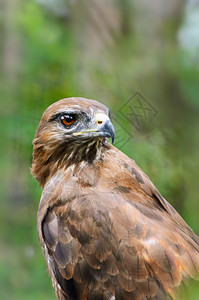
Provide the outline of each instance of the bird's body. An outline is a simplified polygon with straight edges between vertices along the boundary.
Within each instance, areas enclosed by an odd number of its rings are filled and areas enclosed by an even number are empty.
[[[58,299],[68,299],[89,300],[93,299],[120,300],[168,299],[172,298],[175,290],[186,277],[196,278],[199,272],[199,239],[174,209],[161,195],[149,179],[135,162],[109,143],[107,137],[113,137],[113,131],[108,116],[108,109],[96,101],[79,98],[69,98],[57,102],[48,108],[43,116],[34,141],[34,150],[32,172],[43,187],[43,191],[38,212],[38,231],[41,244],[55,291]],[[74,125],[68,125],[62,124],[63,114],[69,116],[80,114],[84,117],[75,117]],[[78,128],[78,122],[87,123]]]

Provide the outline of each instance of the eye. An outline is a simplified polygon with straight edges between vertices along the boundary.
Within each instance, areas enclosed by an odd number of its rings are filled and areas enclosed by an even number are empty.
[[[76,120],[75,115],[69,114],[71,115],[67,114],[66,115],[62,115],[61,118],[61,123],[66,126],[69,126],[73,124]]]

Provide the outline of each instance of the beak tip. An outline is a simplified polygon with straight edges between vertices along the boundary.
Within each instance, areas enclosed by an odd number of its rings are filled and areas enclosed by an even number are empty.
[[[105,128],[106,130],[110,135],[110,137],[113,145],[115,138],[115,132],[114,127],[110,120],[105,124]]]

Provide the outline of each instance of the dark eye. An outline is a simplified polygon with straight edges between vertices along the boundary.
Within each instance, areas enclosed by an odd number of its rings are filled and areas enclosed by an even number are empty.
[[[71,115],[67,114],[66,115],[62,115],[61,118],[61,123],[66,126],[69,126],[73,124],[76,120],[75,115],[69,114]]]

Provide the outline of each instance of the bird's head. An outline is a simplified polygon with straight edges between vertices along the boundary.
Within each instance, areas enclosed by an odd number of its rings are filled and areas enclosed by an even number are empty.
[[[107,138],[111,138],[112,142],[114,141],[114,128],[109,117],[109,109],[105,106],[97,101],[81,98],[67,98],[54,103],[46,109],[39,124],[33,143],[33,158],[32,173],[40,182],[44,180],[50,171],[51,166],[61,167],[59,166],[62,165],[67,166],[73,163],[77,163],[81,161],[86,161],[91,162],[100,156],[99,151],[108,145]]]

